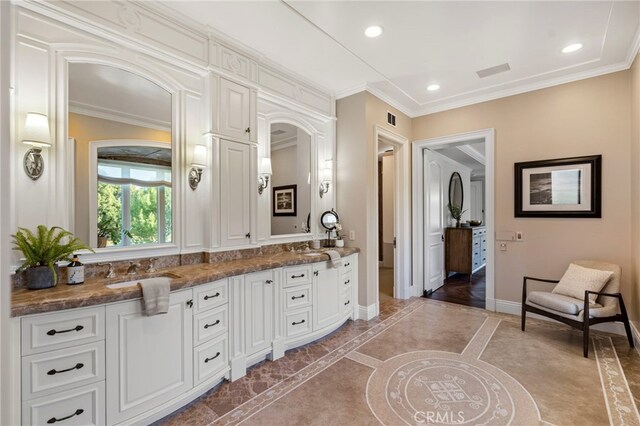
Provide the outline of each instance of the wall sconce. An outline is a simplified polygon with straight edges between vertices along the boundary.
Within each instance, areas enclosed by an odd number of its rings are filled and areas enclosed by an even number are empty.
[[[261,160],[259,174],[260,174],[258,182],[258,193],[261,195],[266,187],[267,189],[269,183],[270,175],[272,175],[272,169],[271,162],[270,158],[264,158]]]
[[[46,115],[38,113],[30,112],[27,115],[24,130],[24,138],[21,143],[32,146],[27,152],[24,157],[23,162],[24,171],[31,180],[37,180],[42,176],[44,169],[44,161],[41,154],[42,148],[47,148],[52,146],[48,119]]]
[[[328,166],[324,169],[323,174],[323,178],[320,184],[319,189],[319,194],[320,198],[323,198],[323,195],[327,193],[329,190],[332,179],[332,169]]]
[[[192,190],[195,190],[200,182],[203,171],[206,167],[207,159],[207,148],[205,145],[201,145],[197,144],[199,145],[195,145],[191,166],[192,167],[189,173],[189,184]]]

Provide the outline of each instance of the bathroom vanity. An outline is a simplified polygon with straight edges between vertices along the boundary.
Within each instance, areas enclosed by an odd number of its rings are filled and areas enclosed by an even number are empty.
[[[324,254],[285,252],[219,263],[182,266],[159,272],[174,275],[168,314],[145,317],[139,286],[108,288],[109,280],[95,279],[77,287],[60,286],[53,289],[36,292],[21,289],[14,292],[14,313],[21,316],[14,319],[16,345],[20,348],[22,424],[82,424],[86,425],[147,424],[159,419],[191,401],[223,380],[237,380],[245,375],[248,367],[267,358],[273,360],[283,357],[286,351],[318,339],[334,331],[348,320],[357,318],[357,249],[341,249],[342,265],[334,269]]]

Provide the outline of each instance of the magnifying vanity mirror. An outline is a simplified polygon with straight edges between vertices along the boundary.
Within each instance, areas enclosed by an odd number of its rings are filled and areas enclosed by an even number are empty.
[[[172,243],[173,219],[172,176],[173,172],[172,137],[172,94],[146,78],[112,66],[86,63],[70,63],[68,87],[69,108],[68,127],[69,143],[73,146],[74,182],[74,234],[94,248],[107,248]]]
[[[449,186],[449,203],[450,207],[456,207],[462,210],[463,208],[463,200],[464,198],[463,193],[463,189],[462,178],[458,172],[453,172],[450,179]]]
[[[321,219],[321,223],[324,228],[328,231],[333,231],[336,227],[336,225],[339,221],[339,217],[337,213],[333,209],[330,211],[326,211],[322,214]]]
[[[271,180],[272,202],[271,227],[271,235],[275,236],[299,234],[309,234],[311,230],[310,216],[311,208],[311,135],[295,125],[287,123],[272,123],[270,127],[270,154],[272,170]]]

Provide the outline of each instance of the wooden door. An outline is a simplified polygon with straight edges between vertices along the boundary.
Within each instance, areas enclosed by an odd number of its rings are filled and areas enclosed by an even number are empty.
[[[271,346],[273,338],[273,322],[274,291],[273,274],[271,270],[246,275],[244,284],[245,294],[245,351],[247,357]]]
[[[446,206],[444,195],[445,180],[443,164],[436,153],[425,149],[423,154],[424,180],[425,195],[424,200],[424,220],[425,244],[424,257],[425,273],[423,286],[425,291],[432,291],[442,286],[444,278],[444,231],[445,225],[444,210]]]
[[[192,290],[186,290],[171,294],[168,314],[149,316],[144,315],[142,302],[138,300],[110,305],[106,307],[107,401],[107,424],[116,424],[164,403],[190,390],[193,384],[192,361],[193,342],[192,327],[192,310],[187,302],[192,299]]]
[[[250,149],[249,145],[222,139],[220,144],[221,156],[220,192],[221,196],[221,245],[225,247],[246,245],[250,242],[250,216],[251,212],[250,197],[250,179],[251,175],[250,164]]]
[[[339,320],[341,316],[341,301],[342,289],[339,278],[339,269],[330,267],[330,263],[320,263],[314,264],[313,297],[313,301],[314,307],[313,311],[314,321],[314,331],[333,324]]]

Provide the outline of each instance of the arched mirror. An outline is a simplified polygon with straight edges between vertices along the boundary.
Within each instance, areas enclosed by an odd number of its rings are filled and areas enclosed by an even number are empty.
[[[339,217],[337,213],[333,209],[329,211],[325,211],[321,216],[321,221],[320,219],[321,224],[327,231],[331,231],[335,229],[336,225],[339,221]]]
[[[74,234],[95,248],[107,248],[169,243],[173,241],[172,128],[172,94],[146,78],[113,66],[88,63],[70,63],[68,86],[68,138],[73,147],[74,181]]]
[[[271,182],[272,197],[271,236],[302,234],[307,234],[311,232],[310,214],[311,210],[311,135],[295,125],[287,123],[272,123],[270,127],[270,154],[272,171]]]
[[[450,208],[455,207],[462,211],[463,208],[463,199],[464,199],[462,178],[458,172],[454,172],[451,176],[449,183],[449,204]]]

